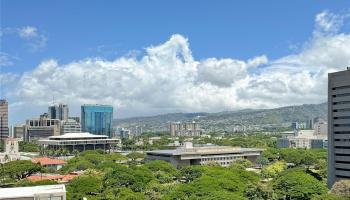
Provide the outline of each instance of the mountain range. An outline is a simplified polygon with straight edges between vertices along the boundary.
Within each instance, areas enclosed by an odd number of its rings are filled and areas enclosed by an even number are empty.
[[[139,126],[143,127],[143,131],[167,131],[168,129],[169,122],[185,122],[196,121],[205,132],[230,132],[240,130],[267,130],[277,128],[283,128],[290,127],[292,122],[305,122],[315,118],[319,118],[327,120],[327,111],[328,107],[326,102],[319,104],[306,104],[294,106],[290,106],[271,109],[250,109],[235,111],[229,111],[213,113],[207,113],[203,112],[197,113],[172,113],[146,117],[137,117],[122,119],[118,119],[114,121],[114,126],[129,128]]]

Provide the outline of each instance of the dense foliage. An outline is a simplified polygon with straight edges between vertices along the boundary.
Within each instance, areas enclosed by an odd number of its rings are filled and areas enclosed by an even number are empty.
[[[39,172],[43,169],[42,168],[39,164],[35,164],[30,161],[24,160],[21,160],[17,161],[13,161],[6,163],[2,166],[1,175],[1,177],[6,178],[6,177],[10,179],[20,180],[25,178],[29,176],[34,173]]]
[[[22,152],[39,152],[40,150],[40,149],[39,145],[32,143],[23,141],[19,141],[19,151]]]
[[[277,200],[281,199],[344,200],[350,197],[350,183],[341,181],[333,186],[332,193],[328,193],[325,185],[327,165],[327,151],[322,149],[315,150],[299,149],[276,149],[275,136],[258,134],[255,135],[238,135],[219,138],[215,137],[201,138],[195,138],[196,144],[212,143],[222,145],[249,147],[258,147],[264,149],[262,156],[257,162],[259,169],[251,169],[257,165],[245,159],[238,159],[229,166],[225,168],[213,163],[207,166],[193,166],[176,169],[171,164],[164,161],[147,161],[144,154],[139,151],[132,151],[126,156],[116,153],[106,153],[99,150],[95,151],[75,152],[75,157],[68,160],[67,164],[58,173],[66,174],[70,172],[84,170],[82,174],[67,184],[67,199],[81,199],[85,198],[95,200],[111,200],[115,199],[122,200],[194,200],[201,199],[208,200],[235,199],[262,200],[266,199]],[[40,166],[29,161],[14,161],[3,165],[2,176],[7,180],[15,182],[19,186],[24,186],[46,184],[54,184],[54,181],[41,181],[32,183],[24,179],[31,174],[44,171]],[[126,140],[125,149],[129,148],[133,150],[158,148],[160,146],[164,146],[168,139],[163,137],[152,143],[148,142],[149,134],[138,138]],[[144,145],[136,145],[136,140],[142,140]]]

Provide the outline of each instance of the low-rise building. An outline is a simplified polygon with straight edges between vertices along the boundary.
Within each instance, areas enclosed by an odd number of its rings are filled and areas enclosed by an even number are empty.
[[[32,158],[32,162],[34,163],[38,163],[39,164],[43,167],[50,169],[57,170],[61,169],[66,163],[66,161],[59,159],[54,159],[46,157],[35,157],[37,158]]]
[[[233,163],[236,159],[240,159],[242,158],[250,160],[254,163],[261,155],[263,149],[251,148],[232,147],[226,146],[207,146],[193,147],[192,143],[186,142],[184,147],[179,148],[172,150],[162,150],[150,151],[146,152],[148,160],[162,160],[166,161],[170,163],[177,168],[194,165],[204,165],[212,163],[216,163],[224,167],[228,166]]]
[[[5,188],[1,188],[0,191],[0,199],[3,200],[49,200],[47,199],[54,200],[66,200],[66,190],[65,185],[61,184],[59,185],[45,185],[29,187],[23,187]]]
[[[314,130],[295,130],[294,132],[286,133],[288,132],[283,133],[281,139],[280,137],[277,141],[277,147],[282,148],[303,148],[307,149],[314,148],[326,148],[327,146],[327,135],[320,135]]]
[[[76,150],[80,151],[91,150],[101,149],[107,151],[105,150],[110,150],[112,146],[119,146],[121,143],[120,139],[115,139],[107,137],[109,136],[103,135],[96,135],[85,132],[81,132],[83,133],[67,133],[63,135],[57,136],[51,136],[46,139],[42,139],[37,142],[38,144],[43,146],[45,150],[50,149],[66,149],[70,151]]]

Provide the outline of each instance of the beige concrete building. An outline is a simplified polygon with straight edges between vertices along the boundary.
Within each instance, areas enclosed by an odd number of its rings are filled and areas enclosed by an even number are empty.
[[[233,163],[236,159],[241,158],[248,159],[254,163],[261,155],[263,149],[249,148],[234,147],[224,146],[213,146],[215,145],[207,146],[193,147],[192,143],[186,142],[184,146],[173,150],[160,150],[150,151],[146,152],[148,160],[163,160],[171,163],[174,167],[179,168],[187,166],[196,165],[204,165],[212,163],[216,163],[222,166],[226,167]]]
[[[332,73],[329,74],[328,81],[328,137],[329,141],[328,146],[328,186],[331,188],[334,182],[340,179],[350,179],[350,70],[348,67],[348,70]]]
[[[79,123],[72,119],[67,119],[69,120],[65,120],[61,122],[61,133],[62,135],[66,133],[77,133],[81,132],[81,127],[80,123]]]
[[[281,135],[283,136],[277,140],[277,146],[280,148],[301,148],[305,149],[316,148],[326,148],[328,144],[327,135],[322,132],[322,134],[321,135],[319,131],[316,127],[315,130],[295,130],[291,132],[287,132]]]
[[[18,125],[14,125],[13,128],[13,132],[12,137],[16,138],[20,138],[24,139],[25,133],[25,124],[16,124]]]
[[[37,119],[31,119],[26,121],[25,132],[25,141],[34,141],[38,140],[42,138],[46,138],[50,136],[57,136],[61,134],[60,129],[60,120],[58,119],[50,119],[47,114],[43,114]]]

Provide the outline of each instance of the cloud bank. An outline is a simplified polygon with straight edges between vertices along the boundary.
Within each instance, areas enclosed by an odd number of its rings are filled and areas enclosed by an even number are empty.
[[[328,72],[343,70],[350,65],[350,34],[339,32],[347,15],[338,15],[325,11],[315,16],[315,29],[312,37],[304,44],[302,49],[296,54],[288,55],[275,60],[269,60],[267,55],[259,55],[247,60],[241,60],[230,58],[209,58],[202,60],[195,60],[190,49],[189,39],[179,34],[172,35],[169,40],[161,44],[146,48],[144,55],[140,58],[129,56],[118,57],[114,60],[107,60],[100,58],[88,58],[64,64],[52,59],[42,61],[34,70],[26,72],[17,79],[16,83],[11,84],[11,89],[6,94],[12,98],[12,110],[18,113],[33,113],[30,109],[31,105],[45,107],[51,102],[53,97],[59,102],[64,102],[75,108],[78,114],[79,105],[89,103],[111,104],[116,107],[116,117],[124,117],[174,112],[195,112],[199,111],[212,112],[250,108],[267,108],[308,103],[320,103],[326,101],[327,83]],[[25,30],[23,37],[34,37],[35,30]]]

